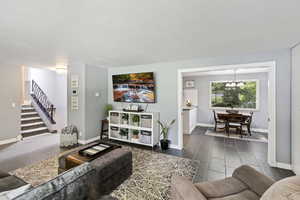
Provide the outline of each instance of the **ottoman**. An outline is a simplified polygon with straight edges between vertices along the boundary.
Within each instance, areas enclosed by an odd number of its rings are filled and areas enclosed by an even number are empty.
[[[95,190],[101,195],[109,194],[128,178],[129,178],[132,173],[132,152],[129,151],[122,148],[118,148],[111,151],[88,163],[96,171],[93,186]],[[87,145],[75,149],[72,151],[67,152],[59,157],[59,172],[64,171],[66,166],[66,157],[70,154],[74,152],[87,147]],[[96,143],[92,143],[91,146]]]

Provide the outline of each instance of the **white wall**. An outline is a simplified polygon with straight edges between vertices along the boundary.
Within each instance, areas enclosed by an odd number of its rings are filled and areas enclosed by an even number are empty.
[[[1,126],[0,131],[0,141],[2,140],[11,139],[17,137],[20,133],[20,124],[21,90],[21,67],[17,66],[13,66],[5,65],[0,64],[0,86],[1,84],[0,91],[0,122]],[[15,107],[12,106],[13,102],[15,105]]]
[[[60,130],[66,126],[67,126],[67,116],[68,118],[67,109],[68,105],[67,104],[67,74],[65,73],[61,74],[57,74],[56,77],[56,89],[57,89],[55,93],[54,104],[56,108],[56,112],[55,119],[57,126],[56,126],[58,130]]]
[[[177,119],[177,76],[178,69],[191,68],[195,68],[211,66],[259,62],[276,61],[276,88],[277,92],[276,97],[276,128],[277,132],[276,139],[276,161],[289,164],[291,163],[291,80],[291,58],[290,49],[283,49],[281,50],[245,55],[223,57],[203,58],[173,62],[157,63],[145,65],[128,66],[113,68],[109,68],[108,87],[108,103],[112,103],[116,107],[122,107],[122,103],[113,102],[112,93],[112,83],[111,74],[152,71],[155,73],[157,98],[157,103],[153,104],[150,104],[148,110],[159,111],[162,120],[166,120]],[[178,145],[178,126],[177,122],[170,131],[169,138],[173,145]]]
[[[300,45],[299,45],[292,49],[292,161],[294,172],[298,175],[300,175],[300,122]]]
[[[58,131],[59,131],[64,127],[67,125],[67,74],[65,73],[59,74],[52,70],[41,68],[35,68],[29,67],[28,70],[28,78],[27,80],[31,82],[33,80],[36,82],[45,93],[50,101],[54,106],[56,109],[56,111],[54,119],[56,122],[56,126]]]
[[[29,67],[28,73],[29,77],[28,80],[31,82],[33,80],[36,82],[45,93],[50,101],[54,103],[56,96],[56,88],[57,90],[56,81],[56,72],[48,69],[36,68]]]
[[[210,82],[215,81],[232,80],[234,75],[213,75],[215,76],[209,75],[211,76],[194,76],[184,77],[183,81],[190,80],[195,80],[195,87],[198,91],[198,123],[213,124],[214,120],[213,116],[212,109],[209,109],[210,91],[209,92],[210,86]],[[259,87],[260,85],[259,92],[259,110],[254,112],[252,126],[253,128],[264,129],[268,129],[268,73],[260,73],[254,74],[240,74],[236,76],[238,80],[260,80]]]

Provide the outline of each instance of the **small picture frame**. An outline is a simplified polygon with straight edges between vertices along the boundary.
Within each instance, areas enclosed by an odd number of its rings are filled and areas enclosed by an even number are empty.
[[[195,81],[193,80],[188,80],[186,81],[185,82],[185,88],[194,88],[195,86]]]

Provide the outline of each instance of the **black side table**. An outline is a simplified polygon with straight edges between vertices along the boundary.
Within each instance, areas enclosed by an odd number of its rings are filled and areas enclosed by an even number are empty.
[[[101,120],[101,129],[100,136],[100,140],[102,140],[104,134],[108,139],[108,120],[106,119],[103,120]]]

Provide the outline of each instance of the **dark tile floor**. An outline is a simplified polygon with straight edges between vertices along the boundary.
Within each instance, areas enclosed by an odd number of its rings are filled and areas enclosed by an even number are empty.
[[[252,166],[261,172],[277,180],[294,175],[293,171],[270,167],[267,162],[267,143],[253,142],[233,139],[209,136],[204,135],[207,129],[208,128],[197,127],[191,135],[184,135],[184,150],[182,151],[171,149],[164,153],[185,157],[192,159],[197,171],[193,181],[196,182],[219,179],[231,176],[235,168],[245,164]]]

